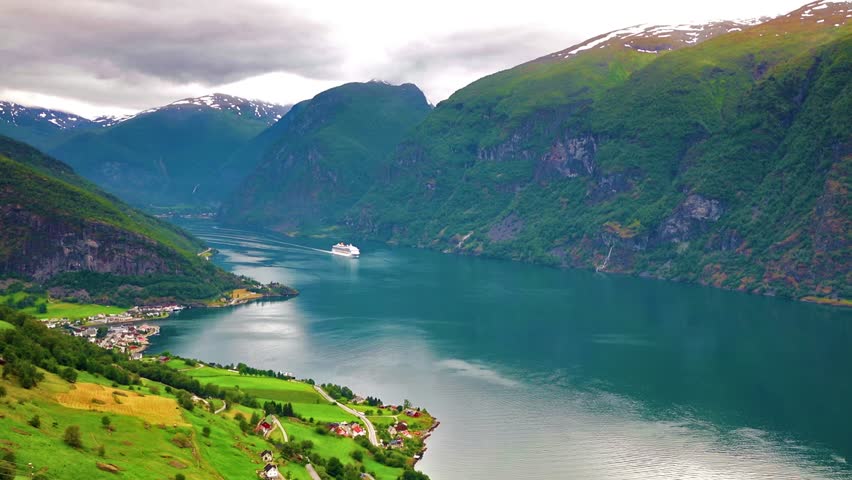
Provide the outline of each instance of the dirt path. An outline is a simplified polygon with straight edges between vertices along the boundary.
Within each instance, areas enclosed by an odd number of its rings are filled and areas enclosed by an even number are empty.
[[[306,464],[306,466],[305,467],[308,473],[312,480],[322,480],[314,468],[312,464]]]
[[[223,400],[223,406],[218,409],[214,412],[214,414],[218,414],[222,412],[227,408],[227,404],[225,400]]]
[[[284,437],[284,442],[289,442],[289,439],[287,434],[284,428],[277,417],[276,416],[272,416],[273,423],[279,428],[282,433],[283,439]],[[267,436],[269,435],[268,433]]]
[[[328,401],[335,404],[343,410],[359,418],[365,425],[370,443],[375,446],[379,446],[379,444],[375,428],[369,419],[362,413],[338,402],[329,395],[318,385],[314,385],[315,390]]]

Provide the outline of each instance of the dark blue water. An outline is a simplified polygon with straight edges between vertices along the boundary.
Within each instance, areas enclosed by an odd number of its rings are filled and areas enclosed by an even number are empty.
[[[460,479],[623,478],[749,479],[754,478],[852,478],[852,354],[852,312],[842,310],[680,284],[555,269],[359,243],[364,256],[357,260],[340,258],[305,247],[327,250],[339,239],[290,239],[272,234],[217,228],[214,224],[194,222],[184,225],[222,252],[217,259],[227,269],[265,281],[279,281],[298,287],[303,295],[290,301],[260,303],[227,309],[192,310],[166,321],[154,348],[223,363],[239,361],[351,386],[356,391],[396,403],[406,398],[427,408],[442,421],[419,468],[437,480]]]

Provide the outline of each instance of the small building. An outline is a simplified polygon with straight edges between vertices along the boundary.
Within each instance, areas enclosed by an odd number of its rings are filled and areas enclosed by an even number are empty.
[[[273,462],[272,461],[274,457],[273,452],[269,450],[264,450],[264,451],[260,453],[260,456],[262,460],[263,461],[267,463]]]
[[[404,413],[409,417],[418,418],[421,416],[421,412],[417,410],[411,409],[406,409]]]
[[[394,439],[389,442],[388,447],[388,448],[393,449],[397,449],[402,448],[404,447],[404,443],[402,439]]]
[[[130,358],[132,360],[140,360],[144,357],[143,356],[142,352],[136,351],[135,351],[131,353]]]
[[[269,464],[264,467],[264,475],[266,479],[276,479],[280,478],[280,475],[276,465]]]
[[[358,424],[354,424],[351,429],[351,433],[352,437],[355,437],[362,436],[366,435],[366,431],[359,425]]]
[[[261,421],[257,426],[255,430],[256,432],[260,432],[264,436],[269,433],[272,429],[272,425],[269,423],[265,421]]]

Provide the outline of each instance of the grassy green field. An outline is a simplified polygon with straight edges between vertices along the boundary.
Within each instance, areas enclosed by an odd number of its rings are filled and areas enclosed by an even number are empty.
[[[357,421],[355,417],[328,403],[316,392],[312,386],[302,382],[283,380],[271,377],[249,376],[223,369],[208,367],[187,370],[182,360],[171,359],[167,365],[179,369],[203,383],[212,383],[222,387],[239,386],[240,390],[256,397],[260,403],[268,400],[291,403],[296,414],[320,423],[347,421]],[[364,454],[363,465],[368,472],[373,472],[378,480],[394,480],[402,473],[401,469],[386,466],[377,462],[367,454],[366,450],[351,439],[328,434],[322,434],[317,431],[317,425],[294,418],[280,418],[282,425],[288,433],[291,442],[309,440],[314,443],[313,451],[325,458],[338,457],[344,464],[352,462],[351,453],[360,449]],[[292,473],[294,479],[308,478],[302,466],[297,464],[289,464],[280,470]],[[253,410],[237,405],[234,410],[239,411],[248,417]],[[393,420],[388,418],[388,424]]]
[[[0,330],[15,328],[14,325],[11,324],[7,322],[0,320]]]
[[[128,478],[153,479],[171,478],[178,472],[190,479],[229,478],[250,478],[258,467],[257,452],[270,447],[262,438],[254,436],[235,442],[242,434],[235,422],[205,412],[198,408],[191,412],[181,411],[190,427],[175,427],[171,425],[150,425],[145,419],[136,416],[109,414],[114,431],[106,430],[101,423],[104,413],[64,407],[55,400],[57,396],[69,391],[73,386],[47,372],[45,380],[36,389],[26,390],[7,380],[0,381],[7,391],[7,396],[0,401],[0,448],[11,448],[16,451],[19,477],[28,478],[27,464],[32,463],[35,471],[57,479],[98,478],[114,478],[115,474],[99,470],[97,462],[112,464],[120,468]],[[65,427],[76,424],[81,429],[83,445],[82,449],[73,449],[62,442]],[[181,448],[171,440],[180,433],[192,441],[193,448]],[[82,373],[78,382],[109,383],[105,379]],[[41,424],[37,429],[27,423],[35,415],[40,416]],[[211,426],[210,438],[201,437],[200,432],[204,425]],[[103,458],[98,455],[98,448],[103,444],[105,451]],[[193,455],[194,447],[200,455]]]
[[[59,318],[80,319],[99,314],[116,314],[121,313],[127,310],[126,308],[93,304],[84,304],[53,301],[49,301],[45,295],[34,295],[37,297],[36,306],[26,307],[20,310],[39,319]],[[24,292],[17,292],[17,293],[5,295],[0,295],[0,304],[7,303],[11,297],[11,302],[17,302],[25,298],[28,294]],[[36,307],[40,304],[46,304],[47,308],[47,313],[39,313]]]
[[[288,402],[293,404],[294,411],[306,418],[312,418],[318,421],[329,422],[352,421],[357,419],[324,400],[310,385],[296,381],[287,381],[269,377],[245,376],[228,370],[206,367],[201,369],[185,370],[184,373],[196,378],[203,383],[211,383],[224,387],[230,387],[239,386],[241,390],[257,398],[261,403],[270,400],[282,403]],[[173,361],[183,363],[179,359]]]

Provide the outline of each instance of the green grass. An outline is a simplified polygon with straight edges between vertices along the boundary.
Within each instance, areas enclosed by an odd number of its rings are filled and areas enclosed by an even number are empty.
[[[39,313],[36,306],[27,307],[19,310],[38,319],[61,318],[67,318],[72,320],[81,319],[100,314],[116,314],[125,312],[126,308],[104,305],[76,303],[72,303],[57,301],[48,301],[45,295],[41,294],[36,294],[36,304],[46,304],[47,308],[47,313]],[[10,297],[14,303],[26,297],[28,294],[24,292],[19,292],[12,294],[0,295],[0,304],[5,304]]]
[[[56,402],[53,396],[69,389],[71,385],[47,372],[45,381],[33,390],[20,389],[14,382],[0,379],[0,384],[7,389],[8,395],[0,400],[0,447],[12,447],[16,452],[18,465],[35,464],[37,472],[46,469],[45,473],[52,479],[103,478],[114,478],[114,474],[103,472],[96,468],[96,462],[112,463],[120,467],[130,478],[161,480],[165,474],[172,478],[175,473],[183,473],[188,479],[197,480],[213,478],[252,478],[256,469],[261,468],[258,452],[274,447],[260,437],[242,434],[237,423],[228,417],[213,415],[197,407],[191,412],[183,411],[183,417],[192,427],[147,426],[144,419],[131,416],[108,414],[116,431],[108,432],[101,425],[103,413],[67,408]],[[63,430],[70,425],[80,425],[84,447],[81,451],[70,448],[62,442]],[[196,458],[190,449],[181,449],[170,441],[178,431],[192,438],[200,455]],[[111,381],[80,371],[77,382],[88,382],[109,386]],[[35,415],[39,415],[42,427],[37,430],[26,423]],[[165,385],[147,381],[144,383],[158,385],[161,397],[174,398],[165,393]],[[97,457],[98,445],[105,445],[106,454],[104,458]],[[204,426],[210,427],[211,433],[209,439],[200,435]],[[169,464],[176,460],[187,467],[179,469]],[[19,469],[19,475],[27,473],[24,469]],[[144,389],[146,396],[151,393]]]
[[[212,383],[222,387],[239,386],[241,390],[254,396],[262,403],[267,400],[292,403],[295,413],[306,419],[312,418],[321,425],[329,422],[350,421],[358,421],[355,417],[328,403],[309,385],[301,382],[284,380],[268,377],[240,375],[230,371],[206,366],[202,368],[182,371],[203,383]],[[338,457],[343,463],[352,463],[351,453],[356,450],[361,450],[364,454],[364,464],[367,471],[375,472],[378,480],[394,480],[400,475],[401,469],[389,467],[378,463],[361,447],[351,439],[318,433],[316,429],[317,425],[290,418],[281,418],[281,422],[290,437],[291,441],[311,440],[314,444],[314,451],[326,459],[332,456]],[[290,464],[281,470],[292,472],[295,478],[307,478],[303,466]],[[258,411],[237,404],[228,415],[232,416],[234,411],[242,412],[246,417]],[[175,360],[175,366],[181,368],[182,361]]]
[[[5,321],[1,320],[0,321],[0,330],[12,329],[16,327],[15,326]]]
[[[239,386],[241,390],[257,398],[261,402],[270,400],[282,403],[288,402],[293,404],[294,411],[305,418],[313,418],[319,422],[354,421],[355,417],[324,400],[310,385],[296,381],[289,381],[268,377],[240,375],[227,370],[208,367],[199,369],[187,370],[183,372],[196,378],[203,384],[211,383],[224,387],[230,387]],[[183,361],[173,360],[182,363]]]

